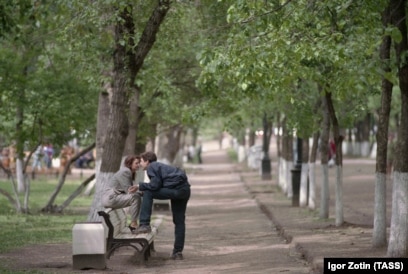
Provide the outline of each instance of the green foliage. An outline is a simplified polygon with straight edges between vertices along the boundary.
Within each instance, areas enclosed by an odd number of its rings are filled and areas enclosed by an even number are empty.
[[[203,51],[199,56],[203,71],[200,76],[199,85],[214,101],[219,101],[219,88],[228,86],[230,101],[222,100],[227,110],[230,102],[236,105],[239,100],[250,99],[254,107],[266,110],[281,111],[289,118],[289,124],[302,135],[309,136],[318,126],[320,114],[315,108],[320,96],[317,88],[306,88],[297,86],[299,81],[310,81],[332,93],[341,123],[345,128],[367,111],[367,97],[379,92],[380,77],[378,69],[378,47],[382,37],[381,13],[387,1],[368,1],[363,2],[353,1],[289,1],[283,5],[281,1],[260,1],[232,1],[228,11],[227,19],[230,26],[226,43]]]
[[[2,4],[4,8],[2,34],[0,38],[0,59],[2,63],[0,70],[0,118],[8,123],[3,123],[0,127],[1,135],[10,142],[17,139],[21,142],[34,145],[41,141],[53,142],[57,146],[78,135],[87,132],[95,132],[96,113],[99,85],[92,74],[96,71],[82,67],[77,55],[72,54],[72,45],[66,43],[68,39],[63,39],[65,33],[60,31],[61,25],[69,16],[66,6],[58,2],[51,3],[26,1],[9,1]],[[16,123],[21,126],[17,133],[16,129]],[[22,113],[18,117],[16,113]]]
[[[147,128],[151,125],[159,124],[165,126],[163,127],[182,124],[188,127],[193,127],[199,124],[204,116],[210,114],[205,106],[206,100],[203,93],[196,87],[195,82],[200,72],[200,68],[195,54],[202,49],[204,37],[202,33],[198,33],[194,30],[202,28],[202,21],[194,3],[181,1],[173,4],[165,20],[161,26],[155,44],[144,63],[144,67],[136,80],[141,89],[140,105],[141,105],[145,115],[141,124],[141,128]],[[195,17],[198,20],[190,20]],[[139,133],[147,133],[144,130]]]

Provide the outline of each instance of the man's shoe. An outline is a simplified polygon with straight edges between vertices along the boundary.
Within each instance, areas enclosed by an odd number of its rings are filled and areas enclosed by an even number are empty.
[[[142,234],[149,233],[153,230],[151,230],[151,226],[149,225],[140,225],[134,232],[134,234]]]
[[[171,259],[176,260],[183,260],[183,256],[181,252],[175,252],[177,253],[173,253],[170,257]]]

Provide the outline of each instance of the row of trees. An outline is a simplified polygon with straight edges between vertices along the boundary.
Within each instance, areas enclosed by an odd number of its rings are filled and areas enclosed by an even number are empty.
[[[388,249],[388,256],[406,256],[408,243],[407,224],[408,217],[406,213],[408,192],[406,176],[407,150],[406,120],[407,59],[406,1],[402,0],[356,2],[352,1],[288,1],[230,1],[228,7],[228,33],[225,42],[209,49],[202,55],[201,62],[205,66],[200,76],[200,87],[210,96],[218,100],[222,92],[228,93],[228,97],[235,105],[225,102],[229,107],[234,106],[238,117],[249,117],[255,113],[258,118],[265,112],[272,121],[282,125],[286,133],[281,143],[283,152],[280,167],[288,172],[292,167],[286,163],[293,161],[292,153],[285,147],[292,142],[285,141],[295,132],[298,138],[308,139],[314,137],[315,145],[319,139],[323,172],[320,217],[328,218],[328,187],[327,156],[329,136],[333,136],[336,146],[336,226],[344,223],[342,199],[342,145],[347,129],[352,127],[370,112],[375,114],[377,150],[377,161],[375,178],[376,192],[373,246],[386,245],[385,196],[387,151],[390,113],[397,114],[398,153],[395,157],[393,179],[392,221]],[[280,172],[279,183],[284,191],[291,195],[291,185],[285,172]],[[308,158],[309,152],[306,148],[302,161],[312,163],[310,173],[312,192],[314,184],[313,167],[316,156]],[[391,107],[391,102],[400,109]]]
[[[369,112],[375,112],[377,125],[377,157],[376,184],[378,189],[373,237],[375,245],[386,245],[385,209],[385,168],[390,111],[398,114],[398,145],[400,149],[395,163],[392,225],[388,252],[389,256],[406,256],[408,242],[406,204],[408,193],[406,175],[407,164],[406,101],[406,63],[407,35],[405,13],[407,6],[405,0],[355,1],[317,1],[313,0],[281,1],[210,0],[182,1],[159,0],[155,1],[106,0],[94,1],[50,1],[10,0],[0,4],[0,58],[4,64],[1,68],[1,82],[0,115],[3,121],[1,131],[7,140],[16,142],[21,164],[17,166],[17,176],[24,177],[22,153],[25,145],[33,149],[46,138],[54,144],[63,143],[78,134],[92,133],[96,144],[96,189],[88,220],[96,220],[103,188],[117,169],[124,155],[142,152],[148,143],[160,147],[160,156],[172,163],[181,149],[188,127],[196,133],[200,123],[213,117],[224,117],[226,126],[243,144],[245,133],[244,128],[272,127],[273,123],[285,129],[285,138],[294,134],[303,139],[320,136],[322,167],[327,170],[327,147],[330,131],[337,145],[336,224],[343,223],[341,199],[342,171],[342,142],[345,129],[350,128]],[[322,181],[321,216],[327,218],[328,182],[327,175]],[[290,196],[290,186],[280,176],[280,185]],[[289,167],[290,157],[284,156],[280,165]],[[284,145],[291,142],[281,139],[282,152],[287,151]],[[52,211],[52,198],[44,209]],[[400,102],[390,99],[400,93]],[[162,136],[156,144],[155,136]],[[401,110],[395,108],[400,103]]]

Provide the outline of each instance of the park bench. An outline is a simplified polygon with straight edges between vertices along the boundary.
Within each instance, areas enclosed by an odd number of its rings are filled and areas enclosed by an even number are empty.
[[[97,212],[103,218],[108,229],[108,235],[106,241],[106,256],[108,260],[117,248],[128,246],[134,248],[138,253],[142,254],[145,261],[151,256],[151,251],[154,251],[154,239],[158,232],[158,228],[162,222],[163,216],[161,215],[152,216],[152,225],[151,223],[152,230],[150,233],[138,234],[132,234],[127,225],[127,217],[126,212],[122,209],[105,209],[107,210]]]

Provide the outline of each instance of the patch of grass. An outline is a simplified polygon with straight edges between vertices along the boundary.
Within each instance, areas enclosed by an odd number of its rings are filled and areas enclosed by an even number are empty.
[[[0,253],[4,253],[16,248],[32,244],[57,243],[70,242],[72,238],[72,228],[75,223],[79,222],[86,221],[87,216],[93,197],[79,196],[73,200],[69,206],[60,214],[50,214],[41,212],[41,210],[46,204],[54,191],[57,184],[57,179],[42,179],[31,182],[29,201],[29,213],[17,213],[14,207],[4,195],[0,195],[0,233],[1,244],[0,247]],[[81,183],[81,180],[67,180],[57,197],[54,204],[61,205],[74,191]],[[8,192],[13,195],[11,183],[4,180],[0,182],[0,188]],[[20,194],[19,199],[23,205],[24,199],[24,194]]]

